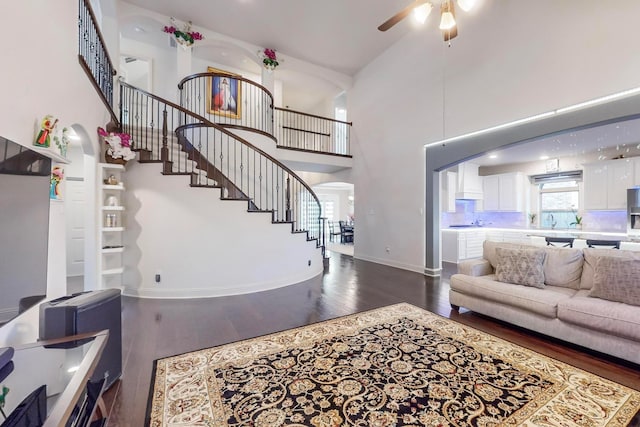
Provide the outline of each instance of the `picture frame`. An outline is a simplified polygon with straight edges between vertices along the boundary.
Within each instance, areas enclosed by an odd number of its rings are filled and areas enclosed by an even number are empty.
[[[239,75],[211,67],[208,67],[206,72],[222,74],[221,76],[212,76],[207,81],[207,111],[211,114],[237,119],[241,119],[242,93],[240,81],[233,77],[240,77]]]

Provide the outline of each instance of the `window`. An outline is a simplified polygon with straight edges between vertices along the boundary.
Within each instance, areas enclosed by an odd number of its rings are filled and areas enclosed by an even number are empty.
[[[579,191],[578,182],[574,180],[568,181],[559,181],[543,183],[539,185],[540,191],[540,223],[542,227],[557,228],[570,228],[575,219],[575,215],[579,208]]]

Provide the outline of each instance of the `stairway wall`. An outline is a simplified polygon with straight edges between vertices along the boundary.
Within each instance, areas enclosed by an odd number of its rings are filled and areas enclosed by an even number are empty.
[[[125,220],[125,259],[124,294],[143,297],[166,298],[210,297],[255,292],[294,284],[321,275],[323,270],[321,250],[312,242],[306,242],[306,233],[292,234],[290,224],[272,224],[270,213],[247,213],[247,202],[219,200],[221,190],[189,187],[189,176],[162,176],[160,164],[142,164],[129,161],[125,177],[127,210]],[[154,283],[155,274],[161,274],[161,283]]]

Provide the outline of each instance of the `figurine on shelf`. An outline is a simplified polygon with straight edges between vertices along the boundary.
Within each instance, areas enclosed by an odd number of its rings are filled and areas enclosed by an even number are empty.
[[[118,181],[116,177],[113,174],[108,177],[109,178],[104,179],[104,184],[111,185],[118,185],[119,182]]]
[[[64,171],[60,166],[55,166],[51,172],[50,193],[50,199],[56,200],[60,200],[62,197],[61,191],[60,184],[64,178]]]
[[[34,143],[35,146],[44,147],[50,147],[50,137],[54,130],[57,124],[58,120],[51,115],[46,115],[43,119],[41,124],[41,128],[38,134]]]
[[[67,153],[67,149],[70,142],[69,132],[69,128],[63,127],[60,138],[57,134],[53,137],[54,141],[60,152],[61,156],[66,157]]]

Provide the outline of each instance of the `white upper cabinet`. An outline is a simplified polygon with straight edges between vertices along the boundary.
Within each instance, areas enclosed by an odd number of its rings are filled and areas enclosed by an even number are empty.
[[[523,210],[523,173],[519,172],[497,174],[483,177],[483,207],[484,211],[506,211],[519,212]]]
[[[625,210],[627,205],[626,197],[627,189],[634,186],[634,182],[640,179],[640,176],[634,174],[634,169],[639,169],[635,166],[640,160],[638,159],[620,159],[598,162],[584,165],[583,177],[584,183],[584,210]]]
[[[443,212],[456,212],[455,198],[455,194],[457,190],[457,173],[455,172],[447,171],[441,174],[441,189],[442,187],[441,196],[441,208]]]

